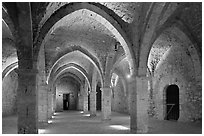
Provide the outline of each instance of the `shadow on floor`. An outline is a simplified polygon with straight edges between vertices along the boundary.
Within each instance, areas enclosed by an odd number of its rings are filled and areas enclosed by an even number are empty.
[[[54,113],[57,115],[54,115],[52,119],[48,120],[49,124],[43,124],[39,125],[39,133],[44,134],[126,134],[124,133],[129,134],[130,133],[129,124],[130,119],[129,115],[112,112],[111,119],[112,120],[106,121],[102,121],[101,118],[101,112],[97,112],[97,116],[93,117],[90,117],[90,114],[86,114],[79,111],[65,111],[67,112],[62,112]],[[162,120],[158,120],[151,118],[149,120],[149,134],[201,134],[202,132],[202,124],[200,123],[191,123],[177,122]],[[17,117],[15,116],[10,116],[8,117],[3,117],[2,120],[2,133],[5,134],[16,134],[17,132]]]

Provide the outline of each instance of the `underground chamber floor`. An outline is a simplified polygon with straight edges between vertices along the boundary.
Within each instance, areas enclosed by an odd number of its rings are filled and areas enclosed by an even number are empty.
[[[59,112],[54,114],[52,119],[50,119],[48,124],[39,124],[39,133],[42,134],[126,134],[124,133],[129,134],[130,132],[129,124],[130,120],[130,116],[123,114],[112,112],[111,120],[107,121],[102,121],[101,118],[101,112],[97,112],[97,116],[93,117],[90,117],[90,114],[86,114],[82,112],[78,111],[65,111],[63,112]],[[202,127],[201,123],[190,123],[178,122],[162,120],[158,120],[151,118],[149,120],[149,132],[147,133],[154,134],[191,134],[202,133]],[[2,133],[5,134],[13,134],[17,133],[17,117],[15,116],[11,116],[9,117],[3,117],[2,120]]]

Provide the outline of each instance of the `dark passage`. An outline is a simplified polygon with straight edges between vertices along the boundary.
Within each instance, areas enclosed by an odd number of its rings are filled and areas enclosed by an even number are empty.
[[[69,110],[69,94],[63,94],[63,110]]]
[[[95,94],[97,95],[96,98],[97,103],[96,104],[96,110],[101,111],[101,92],[100,87],[101,86],[97,85],[96,90],[97,93]]]
[[[88,94],[88,111],[90,111],[90,94]],[[88,91],[89,93],[89,88]]]
[[[179,116],[179,89],[177,85],[171,85],[167,87],[166,94],[166,109],[167,107],[166,114],[166,120],[178,120]]]

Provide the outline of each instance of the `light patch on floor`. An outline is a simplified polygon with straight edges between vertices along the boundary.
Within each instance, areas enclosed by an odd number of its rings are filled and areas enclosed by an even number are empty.
[[[50,125],[53,121],[52,120],[48,120],[48,122]]]
[[[54,115],[58,115],[60,113],[54,113]]]
[[[91,115],[89,114],[85,114],[82,116],[86,116],[89,117]]]
[[[82,110],[80,113],[84,113]]]
[[[55,116],[52,116],[52,118],[55,118]]]
[[[38,129],[38,133],[41,134],[45,133],[47,131],[44,129]]]
[[[110,125],[110,127],[118,130],[129,130],[129,128],[121,125]]]

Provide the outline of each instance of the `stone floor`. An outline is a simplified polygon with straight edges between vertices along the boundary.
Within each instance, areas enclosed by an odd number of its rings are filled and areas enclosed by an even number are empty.
[[[79,111],[68,111],[64,112],[60,112],[56,113],[55,114],[52,119],[48,121],[50,123],[46,125],[39,124],[39,133],[44,134],[67,134],[65,133],[74,134],[119,134],[130,133],[129,128],[129,123],[130,117],[127,115],[114,112],[112,112],[112,119],[108,121],[102,121],[100,117],[101,112],[98,112],[96,117],[90,117],[90,114],[86,114]],[[189,123],[177,122],[161,120],[158,120],[151,118],[149,120],[149,132],[147,133],[156,134],[154,133],[163,134],[191,134],[202,133],[202,127],[201,123]],[[3,117],[2,120],[2,133],[5,134],[13,134],[17,133],[17,117],[15,116],[10,116],[8,117]]]

